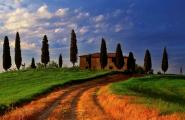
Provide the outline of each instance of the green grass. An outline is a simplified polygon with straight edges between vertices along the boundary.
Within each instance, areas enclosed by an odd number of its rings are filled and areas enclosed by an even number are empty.
[[[168,114],[176,112],[185,112],[185,76],[181,76],[171,75],[161,76],[155,75],[153,76],[148,76],[140,78],[132,78],[127,81],[120,82],[112,84],[110,87],[110,89],[113,93],[121,95],[138,96],[136,100],[132,102],[146,105],[146,106],[158,109],[159,110],[161,114]]]
[[[111,73],[107,71],[91,71],[87,70],[71,69],[44,69],[42,70],[27,70],[23,71],[13,72],[0,73],[0,110],[1,112],[9,108],[13,105],[19,105],[25,102],[27,102],[31,100],[35,97],[41,94],[46,93],[50,91],[56,87],[62,86],[65,84],[71,84],[85,81],[95,77],[102,76],[106,74],[107,74]]]

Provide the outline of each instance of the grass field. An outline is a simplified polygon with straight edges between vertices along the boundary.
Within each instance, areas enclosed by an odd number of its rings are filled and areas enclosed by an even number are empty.
[[[13,105],[18,105],[31,100],[36,96],[48,92],[54,88],[58,86],[62,86],[67,83],[74,83],[81,82],[85,80],[87,80],[87,78],[91,78],[110,73],[107,71],[93,71],[74,69],[49,69],[43,70],[45,69],[41,70],[28,70],[15,72],[11,72],[1,73],[0,76],[0,111],[3,111],[9,108]]]
[[[178,112],[185,112],[185,76],[181,76],[169,75],[161,76],[155,75],[153,76],[148,76],[140,78],[132,78],[127,81],[120,82],[112,84],[110,87],[110,89],[113,93],[121,95],[137,96],[137,99],[132,102],[136,103],[143,104],[149,107],[155,108],[159,110],[161,114],[168,114]]]

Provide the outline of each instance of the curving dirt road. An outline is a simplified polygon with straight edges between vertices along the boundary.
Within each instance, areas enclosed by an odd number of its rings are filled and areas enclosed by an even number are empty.
[[[117,75],[112,75],[101,78],[86,82],[82,84],[67,87],[53,92],[46,96],[44,96],[20,108],[18,108],[8,113],[1,117],[0,118],[0,119],[5,120],[10,120],[8,119],[15,120],[64,120],[92,120],[90,119],[97,120],[101,120],[105,119],[106,120],[111,119],[111,115],[110,117],[104,110],[99,103],[97,99],[97,90],[104,86],[105,86],[110,83],[128,79],[130,77],[122,74],[115,74]]]
[[[97,89],[106,85],[110,83],[120,81],[118,80],[128,79],[128,76],[122,75],[123,74],[119,74],[115,75],[109,76],[102,78],[98,79],[79,85],[74,86],[70,88],[67,88],[66,92],[61,95],[58,100],[55,101],[52,105],[42,112],[41,113],[36,119],[39,120],[47,120],[45,119],[54,120],[74,120],[79,119],[81,120],[94,119],[98,120],[98,116],[100,116],[100,120],[102,120],[102,116],[105,116],[105,120],[107,118],[108,120],[108,115],[105,114],[105,113],[99,104],[97,99],[96,97],[96,93]],[[89,106],[84,106],[87,105]],[[88,108],[91,107],[93,108]],[[92,111],[87,111],[90,110]]]

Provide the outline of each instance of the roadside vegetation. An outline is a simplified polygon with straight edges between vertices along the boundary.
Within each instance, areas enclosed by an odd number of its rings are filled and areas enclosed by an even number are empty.
[[[136,98],[132,102],[145,105],[148,107],[155,108],[160,111],[160,114],[167,114],[179,112],[185,112],[185,76],[171,75],[151,75],[153,76],[148,76],[140,78],[133,78],[129,79],[129,80],[111,84],[110,89],[113,93],[120,95],[132,96],[136,96]]]
[[[78,68],[65,68],[61,69],[57,68],[49,68],[47,69],[23,70],[19,71],[11,72],[0,73],[0,111],[2,111],[7,110],[7,109],[20,104],[31,101],[32,99],[41,94],[48,92],[57,87],[60,87],[65,85],[66,84],[74,84],[82,82],[91,78],[99,77],[110,73],[111,74],[109,71],[99,71],[81,70]]]

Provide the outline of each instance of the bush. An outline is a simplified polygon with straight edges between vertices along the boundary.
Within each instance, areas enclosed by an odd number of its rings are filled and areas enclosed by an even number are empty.
[[[129,71],[131,70],[125,70],[123,73],[127,75],[135,73],[136,72]]]
[[[135,73],[140,74],[145,74],[145,72],[144,68],[140,66],[136,66]]]
[[[158,71],[157,74],[160,75],[162,74],[161,71]]]
[[[37,65],[37,69],[44,69],[45,68],[44,64],[41,63],[37,63],[36,67]]]
[[[58,64],[54,61],[50,61],[52,62],[49,62],[48,67],[49,68],[58,68]]]

